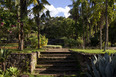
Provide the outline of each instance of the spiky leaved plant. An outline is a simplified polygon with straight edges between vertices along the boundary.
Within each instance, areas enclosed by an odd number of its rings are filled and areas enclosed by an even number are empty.
[[[98,56],[97,58],[94,54],[94,59],[91,59],[91,63],[92,63],[91,67],[88,65],[87,64],[88,70],[88,72],[86,73],[88,77],[114,77],[116,74],[116,55],[114,56],[109,56],[106,52],[106,54],[103,55],[105,56],[98,55]]]

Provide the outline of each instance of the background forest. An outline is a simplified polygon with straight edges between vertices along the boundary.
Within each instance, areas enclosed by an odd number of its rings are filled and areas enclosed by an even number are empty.
[[[29,46],[30,43],[35,41],[38,48],[41,48],[41,45],[38,43],[42,41],[41,40],[40,35],[43,35],[43,40],[45,37],[47,44],[47,40],[46,38],[48,38],[48,44],[52,44],[53,40],[59,41],[54,43],[53,44],[59,44],[64,46],[65,47],[70,47],[89,48],[87,47],[99,48],[101,49],[105,47],[105,49],[107,49],[106,47],[111,46],[113,47],[116,46],[116,35],[115,37],[116,30],[116,26],[115,28],[116,22],[116,9],[115,0],[72,0],[72,3],[74,3],[68,6],[72,9],[69,11],[70,15],[68,18],[60,17],[52,17],[48,14],[51,12],[47,10],[45,13],[44,9],[45,9],[44,5],[51,5],[46,1],[42,0],[38,1],[32,0],[20,0],[22,1],[14,0],[1,0],[0,6],[0,37],[1,41],[5,41],[6,40],[10,42],[11,42],[14,40],[19,40],[19,49],[22,50],[24,49],[22,48]],[[28,9],[31,4],[33,4],[34,7],[32,9]],[[34,39],[38,39],[39,40],[34,40]],[[33,3],[34,1],[34,5]]]

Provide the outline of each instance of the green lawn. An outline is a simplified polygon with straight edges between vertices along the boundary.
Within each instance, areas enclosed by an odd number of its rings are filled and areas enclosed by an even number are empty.
[[[109,54],[113,53],[116,53],[116,50],[106,50],[104,53],[104,50],[96,49],[69,49],[76,52],[84,53],[93,54],[98,54],[111,53]]]

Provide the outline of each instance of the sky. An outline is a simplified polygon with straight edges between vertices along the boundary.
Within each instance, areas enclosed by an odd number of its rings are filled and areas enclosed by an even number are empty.
[[[72,4],[71,0],[46,0],[52,5],[45,5],[46,8],[50,11],[50,15],[53,17],[62,16],[67,18],[70,14],[69,13],[70,7],[67,6]]]
[[[72,4],[72,1],[70,0],[46,0],[51,4],[49,5],[45,5],[46,9],[44,10],[45,12],[47,8],[47,10],[51,11],[50,12],[50,16],[53,17],[57,17],[58,15],[58,17],[62,16],[66,18],[71,14],[69,12],[71,8],[67,6]],[[31,5],[30,5],[28,9],[32,9],[33,8],[33,4]],[[32,16],[28,16],[31,18],[35,17],[34,16],[33,14],[28,14]]]

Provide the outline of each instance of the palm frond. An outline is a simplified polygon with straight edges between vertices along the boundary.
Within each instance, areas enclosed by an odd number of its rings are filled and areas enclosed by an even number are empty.
[[[36,4],[38,3],[37,0],[33,0],[33,3]]]
[[[50,4],[47,0],[41,0],[43,4],[51,5]]]
[[[50,11],[48,9],[46,12],[46,16],[51,17],[50,15]]]
[[[15,6],[18,6],[20,4],[20,0],[15,0]]]

